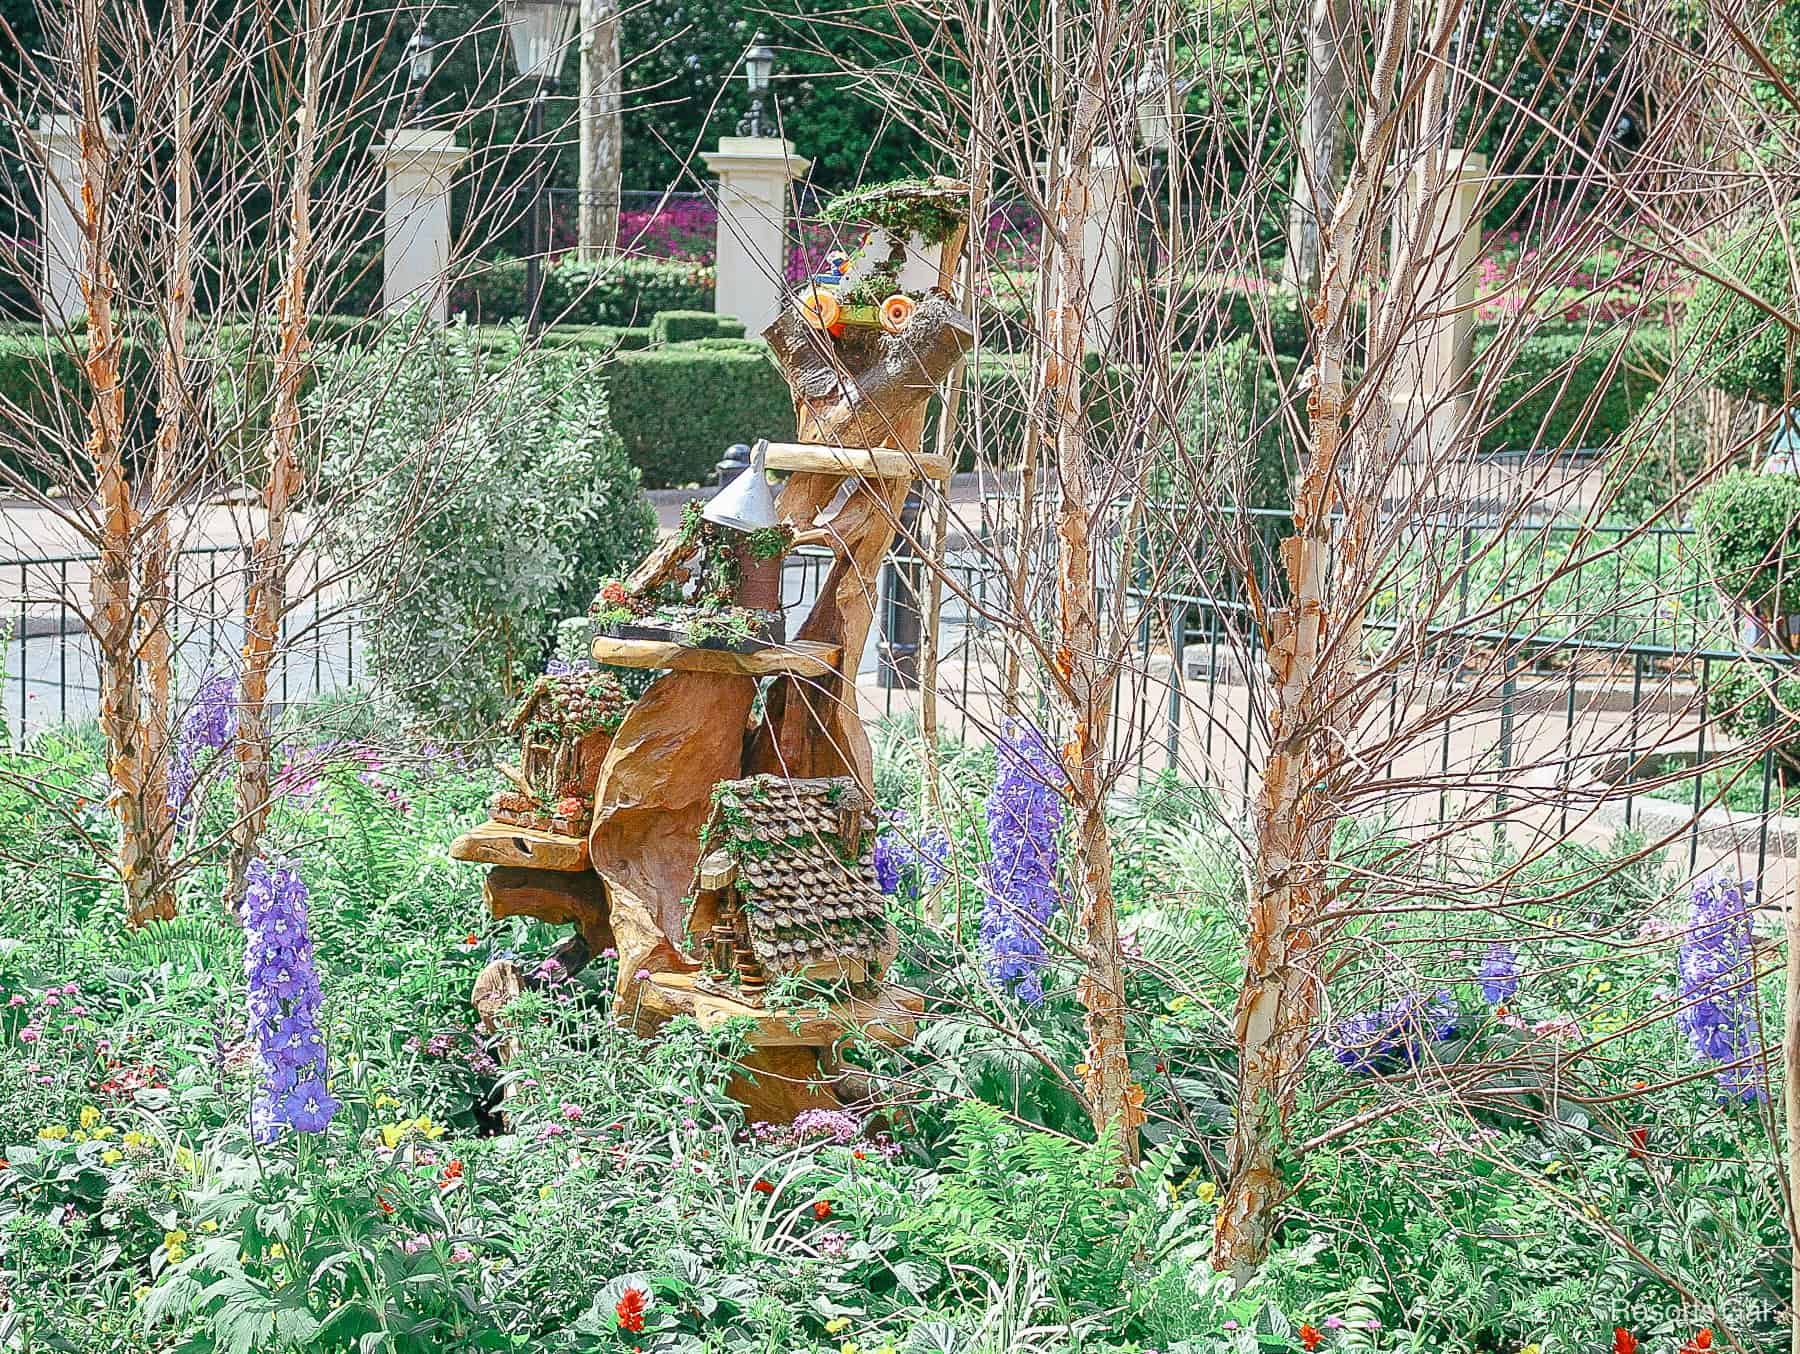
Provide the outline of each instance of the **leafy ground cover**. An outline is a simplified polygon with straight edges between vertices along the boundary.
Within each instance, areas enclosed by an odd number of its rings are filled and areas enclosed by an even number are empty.
[[[874,1111],[811,1114],[788,1129],[748,1123],[724,1089],[736,1036],[678,1024],[646,1043],[612,1021],[610,957],[569,978],[553,968],[509,1013],[518,1048],[504,1068],[474,1026],[467,997],[480,967],[502,953],[539,963],[555,936],[535,923],[486,918],[474,869],[448,860],[447,842],[483,812],[492,772],[441,750],[375,740],[368,718],[334,714],[330,738],[292,744],[271,836],[268,893],[244,928],[221,910],[210,852],[229,811],[216,737],[192,749],[191,875],[181,918],[127,934],[93,863],[103,771],[91,730],[62,731],[5,754],[0,791],[0,1282],[0,1346],[81,1350],[630,1350],[856,1354],[1267,1351],[1684,1351],[1779,1348],[1787,1259],[1762,1068],[1733,1058],[1758,1016],[1748,928],[1725,888],[1672,900],[1654,861],[1624,867],[1572,848],[1517,881],[1506,912],[1527,940],[1497,943],[1444,913],[1354,923],[1296,1123],[1316,1144],[1290,1178],[1287,1220],[1268,1268],[1241,1291],[1208,1264],[1233,1087],[1227,1025],[1240,972],[1242,867],[1199,788],[1152,780],[1116,804],[1117,877],[1132,950],[1133,1064],[1152,1111],[1141,1169],[1120,1182],[1072,1093],[1084,1039],[1071,968],[1005,910],[1017,904],[1060,918],[1054,793],[1022,773],[1035,748],[947,747],[941,766],[944,822],[927,824],[919,744],[903,726],[883,730],[877,788],[892,818],[881,863],[904,939],[900,978],[928,993],[931,1014],[916,1045],[870,1064],[895,1088]],[[1379,832],[1344,842],[1346,869],[1379,856]],[[278,1107],[268,1097],[275,1066],[292,1073]]]

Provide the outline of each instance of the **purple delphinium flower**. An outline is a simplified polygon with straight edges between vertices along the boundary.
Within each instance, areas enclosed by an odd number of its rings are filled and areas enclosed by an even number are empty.
[[[203,751],[223,752],[235,737],[237,721],[237,689],[235,679],[227,674],[214,674],[202,683],[181,722],[171,750],[166,801],[175,814],[177,826],[184,825],[188,812],[188,801],[197,780],[200,755]]]
[[[891,830],[879,836],[874,849],[874,866],[878,887],[885,893],[909,903],[915,902],[927,891],[942,881],[946,874],[945,864],[949,851],[949,839],[943,831],[935,829],[911,840],[900,830]]]
[[[1518,988],[1520,968],[1516,950],[1511,944],[1496,942],[1488,947],[1478,972],[1479,984],[1483,999],[1490,1005],[1499,1005],[1512,1000]]]
[[[1428,1041],[1443,1042],[1458,1036],[1460,1014],[1450,992],[1441,990],[1429,997],[1418,993],[1408,994],[1393,1004],[1353,1016],[1336,1024],[1329,1037],[1335,1059],[1351,1073],[1362,1075],[1393,1072],[1418,1064]]]
[[[987,825],[992,854],[980,931],[991,978],[1031,1004],[1042,1000],[1041,970],[1045,963],[1044,933],[1059,904],[1056,890],[1057,834],[1061,825],[1064,772],[1041,732],[1026,724],[1010,724],[998,749],[998,778],[987,808]]]
[[[285,1127],[304,1133],[322,1133],[340,1105],[326,1087],[326,1046],[320,1028],[321,994],[308,927],[306,885],[292,866],[256,861],[249,866],[242,914],[246,932],[245,969],[248,993],[249,1027],[257,1048],[259,1087],[251,1111],[252,1132],[259,1142],[272,1142]]]
[[[1755,1007],[1751,910],[1752,881],[1734,882],[1711,876],[1693,885],[1690,926],[1678,956],[1682,1007],[1677,1021],[1702,1058],[1730,1064],[1718,1073],[1723,1098],[1751,1102],[1766,1099],[1768,1092],[1760,1057],[1761,1039]]]

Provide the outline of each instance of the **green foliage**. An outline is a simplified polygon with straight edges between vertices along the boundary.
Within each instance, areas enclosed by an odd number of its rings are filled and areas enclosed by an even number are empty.
[[[1481,433],[1482,450],[1594,447],[1605,445],[1621,437],[1657,392],[1669,369],[1668,331],[1648,326],[1599,330],[1572,326],[1541,328],[1518,340],[1507,372],[1495,388],[1488,421]],[[1474,338],[1474,363],[1478,372],[1485,352],[1499,336],[1499,329],[1478,326]]]
[[[658,313],[651,321],[650,327],[653,344],[662,345],[705,339],[722,338],[742,339],[745,335],[745,327],[741,321],[717,315],[709,310],[668,310]]]
[[[1681,329],[1681,352],[1711,384],[1734,395],[1778,406],[1789,404],[1794,383],[1795,326],[1795,282],[1790,260],[1791,235],[1800,218],[1791,204],[1781,212],[1786,222],[1766,219],[1755,222],[1721,248],[1716,272],[1724,281],[1701,277],[1687,306]]]
[[[1752,614],[1773,625],[1778,619],[1800,612],[1800,477],[1782,474],[1763,474],[1732,472],[1705,489],[1696,500],[1691,515],[1702,557],[1714,583],[1728,596]]]
[[[392,341],[368,352],[339,351],[323,362],[312,406],[320,421],[320,481],[328,494],[334,558],[366,561],[372,596],[367,634],[372,671],[420,720],[451,732],[485,733],[543,661],[556,621],[580,609],[600,577],[638,557],[651,541],[654,519],[608,417],[606,392],[580,360],[533,352],[491,373],[471,335],[457,331],[426,343]]]
[[[643,326],[663,311],[709,311],[714,295],[713,269],[704,265],[655,259],[617,258],[592,266],[566,260],[544,270],[541,314],[548,325]],[[477,265],[451,286],[450,312],[464,314],[471,324],[488,324],[525,317],[527,268],[524,260],[509,258]]]
[[[795,435],[794,411],[787,385],[760,343],[753,349],[685,345],[620,354],[604,371],[614,424],[629,457],[649,485],[664,486],[712,482],[718,460],[732,444],[757,440],[792,441]]]
[[[1771,729],[1792,724],[1794,732],[1776,742],[1773,749],[1777,771],[1789,783],[1800,782],[1800,708],[1800,676],[1792,662],[1781,662],[1772,656],[1765,660],[1750,659],[1714,664],[1707,707],[1724,733],[1744,739],[1765,738]],[[1731,788],[1743,787],[1739,793],[1755,797],[1754,809],[1761,809],[1761,780],[1760,767],[1751,766]],[[1683,799],[1691,798],[1691,787],[1680,786]]]

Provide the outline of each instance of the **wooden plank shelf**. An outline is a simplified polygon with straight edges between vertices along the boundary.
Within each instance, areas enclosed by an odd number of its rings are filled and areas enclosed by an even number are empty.
[[[950,457],[939,454],[914,453],[892,448],[866,448],[771,442],[767,447],[766,466],[771,470],[835,474],[866,479],[948,479],[951,473]]]
[[[653,1002],[681,1014],[691,1014],[703,1029],[713,1029],[733,1019],[747,1019],[755,1023],[747,1038],[752,1049],[785,1048],[827,1048],[848,1036],[897,1047],[911,1040],[925,1006],[922,994],[906,988],[881,983],[870,996],[847,996],[828,1005],[786,1011],[750,1005],[700,986],[696,974],[664,972],[644,981],[654,990]]]
[[[449,854],[456,860],[505,866],[519,866],[563,872],[586,871],[589,865],[588,843],[586,837],[570,837],[490,820],[458,837],[451,845]]]
[[[740,654],[729,650],[691,647],[668,641],[617,638],[603,635],[593,639],[592,656],[597,661],[631,668],[713,672],[756,677],[781,674],[820,678],[834,670],[840,657],[839,647],[811,641],[795,641]]]

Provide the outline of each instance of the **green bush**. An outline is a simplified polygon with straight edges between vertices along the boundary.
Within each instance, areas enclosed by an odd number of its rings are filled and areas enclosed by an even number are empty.
[[[1277,355],[1298,358],[1306,351],[1310,329],[1296,293],[1277,289],[1250,294],[1243,285],[1189,280],[1172,301],[1167,284],[1158,284],[1148,322],[1161,326],[1174,311],[1170,348],[1183,354],[1209,348],[1237,336],[1248,335],[1260,346],[1266,326],[1268,347]],[[1025,352],[1031,347],[1028,314],[1035,302],[1036,274],[1023,271],[1004,274],[993,281],[992,294],[981,302],[982,341],[989,350],[1003,352]]]
[[[1726,476],[1704,490],[1693,505],[1692,517],[1702,558],[1718,587],[1756,616],[1772,625],[1780,619],[1800,612],[1800,477],[1778,474],[1762,475],[1739,471]]]
[[[9,332],[0,332],[0,418],[8,433],[0,442],[0,461],[9,473],[39,487],[86,485],[85,458],[82,452],[90,392],[84,365],[87,343],[77,334],[61,331],[42,332],[36,325],[24,324]],[[125,393],[125,454],[128,468],[144,464],[155,434],[155,348],[126,333],[121,342],[121,378]]]
[[[668,260],[623,258],[596,265],[563,262],[544,270],[541,312],[544,319],[557,325],[641,326],[663,311],[710,311],[714,293],[714,275],[711,266]],[[484,325],[524,317],[526,309],[526,265],[522,259],[507,259],[479,265],[451,286],[450,309]]]
[[[610,396],[613,422],[630,459],[650,486],[663,487],[711,481],[719,458],[731,444],[764,438],[790,442],[797,433],[789,388],[761,343],[745,346],[745,340],[714,340],[640,352],[620,352],[602,371]]]
[[[1709,278],[1698,279],[1681,326],[1681,350],[1685,359],[1693,360],[1710,383],[1724,391],[1765,403],[1784,406],[1789,401],[1796,347],[1790,329],[1777,316],[1796,322],[1795,289],[1785,235],[1778,222],[1765,220],[1756,223],[1729,242],[1721,252],[1721,273],[1758,299],[1753,301]],[[1800,212],[1789,206],[1789,230],[1800,225]]]
[[[1792,721],[1792,712],[1800,709],[1800,670],[1791,662],[1782,664],[1775,660],[1748,660],[1719,664],[1714,670],[1708,694],[1708,707],[1722,733],[1748,741],[1764,737],[1770,729]],[[1776,773],[1785,786],[1800,782],[1800,726],[1771,745]]]
[[[1620,437],[1660,388],[1669,366],[1669,337],[1665,329],[1643,326],[1629,332],[1595,331],[1576,326],[1545,328],[1519,342],[1508,370],[1495,387],[1489,420],[1481,434],[1481,448],[1486,451],[1603,445]],[[1479,379],[1486,353],[1498,338],[1498,326],[1477,326],[1473,340],[1473,369]]]
[[[652,319],[650,325],[653,343],[665,345],[689,341],[722,337],[744,337],[744,327],[741,322],[706,311],[674,310],[661,312]],[[727,334],[723,326],[726,322],[735,326],[736,334]]]
[[[656,521],[608,418],[606,389],[583,358],[537,351],[495,372],[472,333],[456,329],[426,344],[412,334],[365,351],[339,350],[322,359],[309,407],[318,429],[320,512],[331,559],[359,562],[358,576],[367,583],[366,623],[371,671],[422,723],[444,732],[471,736],[489,732],[523,682],[539,670],[559,618],[582,608],[601,577],[636,561],[653,539]]]

